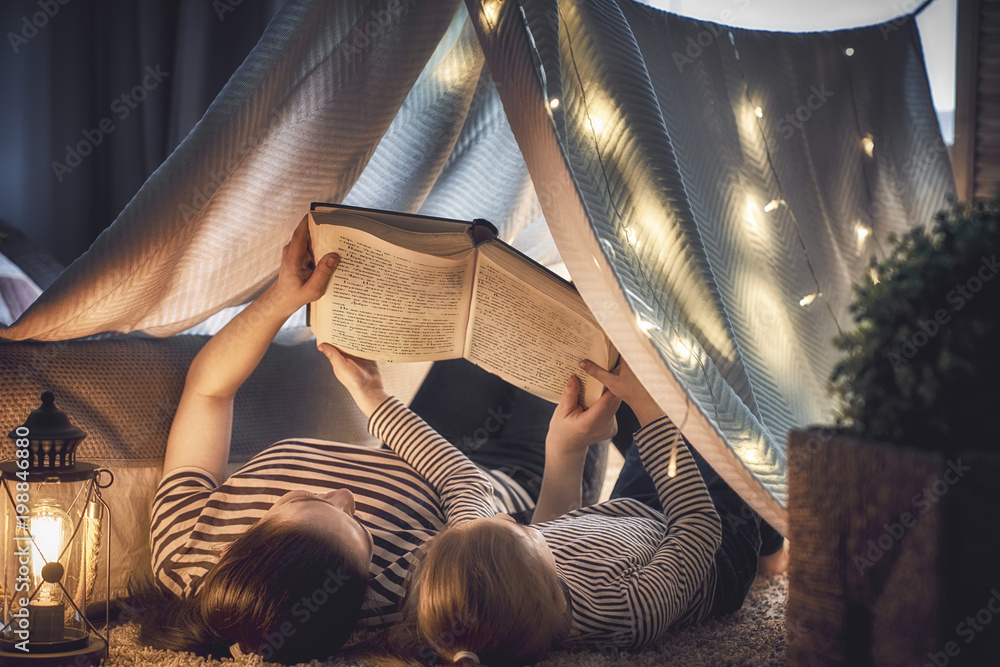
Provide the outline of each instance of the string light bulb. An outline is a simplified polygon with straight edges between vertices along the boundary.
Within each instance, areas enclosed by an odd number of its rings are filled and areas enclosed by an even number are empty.
[[[859,225],[857,229],[857,233],[858,241],[862,242],[871,234],[871,229],[863,225]]]
[[[754,113],[757,118],[762,118],[763,116],[763,112],[762,107],[758,106],[756,106],[754,110]]]
[[[866,154],[869,158],[873,157],[874,145],[873,138],[867,136],[862,139],[862,147]]]
[[[676,430],[669,446],[670,453],[667,471],[668,478],[672,478],[676,477],[677,471],[677,447],[681,438],[680,429]]]
[[[674,350],[680,355],[687,357],[688,360],[694,360],[695,355],[690,343],[685,338],[678,337],[673,344]]]
[[[637,321],[639,326],[642,331],[647,333],[651,331],[658,330],[662,328],[655,323],[651,321],[646,319],[641,315],[637,315]]]
[[[871,267],[868,271],[869,277],[874,285],[879,285],[880,281],[879,275],[877,270],[875,267]]]
[[[495,0],[492,2],[485,3],[483,7],[484,13],[488,23],[493,24],[496,20],[499,14],[500,6],[500,0]]]
[[[785,204],[784,199],[774,199],[767,203],[763,208],[764,212],[770,212],[776,210],[780,205]]]
[[[819,293],[813,293],[803,297],[799,302],[799,305],[803,307],[810,305],[819,295]]]
[[[756,213],[759,208],[759,204],[751,199],[748,199],[745,209],[745,219],[748,225],[752,230],[757,231],[757,226]]]
[[[554,110],[558,108],[560,104],[560,100],[557,98],[552,98],[549,102],[549,107]]]
[[[636,235],[634,229],[627,227],[623,230],[627,240],[630,244],[634,245],[636,241]]]
[[[855,51],[854,47],[849,47],[845,49],[845,52],[846,56],[850,57],[854,55]]]

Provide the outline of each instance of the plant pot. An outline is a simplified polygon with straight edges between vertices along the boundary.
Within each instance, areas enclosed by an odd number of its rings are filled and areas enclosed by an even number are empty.
[[[792,635],[786,652],[788,665],[905,665],[909,666],[992,665],[1000,661],[1000,454],[973,450],[947,460],[940,453],[927,453],[862,441],[823,428],[792,432],[789,437],[789,539],[791,551],[787,621]]]

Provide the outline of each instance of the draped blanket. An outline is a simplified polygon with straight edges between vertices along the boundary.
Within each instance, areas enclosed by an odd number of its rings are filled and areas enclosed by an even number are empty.
[[[826,380],[836,358],[831,336],[852,326],[847,304],[870,259],[888,252],[888,234],[930,222],[954,183],[933,110],[914,20],[844,31],[797,35],[743,30],[678,17],[628,0],[347,1],[289,0],[197,126],[145,184],[92,248],[65,271],[2,336],[50,341],[132,332],[167,337],[224,317],[259,293],[276,275],[281,248],[312,200],[496,222],[503,238],[541,262],[568,273],[616,346],[696,448],[765,519],[785,530],[787,430],[831,419]]]

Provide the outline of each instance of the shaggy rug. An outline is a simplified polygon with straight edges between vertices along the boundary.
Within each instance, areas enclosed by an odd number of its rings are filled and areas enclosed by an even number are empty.
[[[552,654],[537,667],[651,667],[663,665],[738,667],[784,665],[785,643],[796,640],[794,633],[787,633],[785,625],[785,605],[788,589],[787,575],[756,582],[741,610],[724,619],[666,634],[656,644],[636,653],[613,651],[570,652],[564,651]],[[265,664],[259,657],[219,660],[207,660],[190,654],[151,649],[137,644],[136,629],[131,623],[112,629],[110,654],[103,667],[246,667]],[[344,664],[340,661],[319,662],[314,660],[312,667],[334,667]]]

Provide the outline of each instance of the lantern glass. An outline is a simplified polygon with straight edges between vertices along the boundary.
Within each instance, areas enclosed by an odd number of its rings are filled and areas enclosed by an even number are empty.
[[[94,464],[79,463],[66,473],[36,472],[18,477],[16,463],[0,464],[2,480],[3,532],[0,545],[3,550],[2,597],[3,611],[0,653],[44,654],[85,648],[91,642],[85,612],[95,593],[103,508],[98,485],[99,470]]]

